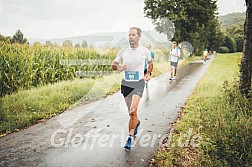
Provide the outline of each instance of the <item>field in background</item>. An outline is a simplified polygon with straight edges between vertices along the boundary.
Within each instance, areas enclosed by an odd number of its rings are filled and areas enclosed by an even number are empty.
[[[111,71],[111,62],[116,55],[118,49],[112,49],[107,52],[104,52],[104,54],[98,54],[94,49],[86,48],[73,48],[55,47],[33,46],[14,44],[5,44],[0,46],[0,98],[7,94],[10,94],[19,90],[24,89],[29,89],[37,86],[51,84],[61,81],[69,80],[73,80],[76,76],[78,71]]]
[[[0,55],[1,61],[1,91],[2,96],[0,99],[0,134],[5,135],[14,131],[18,131],[20,128],[30,126],[37,122],[43,121],[56,115],[77,104],[85,104],[99,99],[120,90],[120,81],[123,74],[116,72],[112,74],[111,63],[118,51],[117,49],[106,51],[100,51],[99,54],[94,49],[82,48],[63,48],[51,47],[53,48],[38,46],[40,47],[32,47],[17,45],[2,46]],[[168,51],[163,50],[154,49],[155,55],[154,69],[152,77],[165,73],[169,70],[168,56]],[[78,71],[85,72],[83,77],[76,77]],[[83,64],[75,64],[79,62]],[[98,72],[92,74],[91,72]]]

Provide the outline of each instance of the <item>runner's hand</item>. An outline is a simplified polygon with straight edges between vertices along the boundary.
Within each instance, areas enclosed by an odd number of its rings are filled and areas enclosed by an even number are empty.
[[[124,64],[124,65],[121,66],[121,71],[125,71],[128,67],[128,66]]]
[[[126,65],[117,65],[116,68],[118,71],[124,71],[129,67]]]
[[[150,79],[150,73],[147,72],[144,77],[145,81],[149,81]]]

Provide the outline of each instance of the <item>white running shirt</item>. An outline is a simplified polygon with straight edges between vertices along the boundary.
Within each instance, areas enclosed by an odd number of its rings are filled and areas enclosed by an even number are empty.
[[[144,71],[145,61],[149,62],[150,60],[151,62],[151,55],[150,51],[146,48],[142,46],[140,46],[137,48],[131,48],[128,46],[129,47],[122,48],[118,53],[115,59],[115,61],[119,63],[122,61],[123,63],[124,64],[128,66],[129,67],[125,70],[128,71],[138,71],[139,75],[139,80],[143,79],[144,77]],[[125,77],[125,73],[124,71],[124,75]]]
[[[173,48],[170,53],[170,61],[173,62],[178,62],[178,57],[176,57],[180,55],[180,48],[179,50],[176,46],[176,48]]]

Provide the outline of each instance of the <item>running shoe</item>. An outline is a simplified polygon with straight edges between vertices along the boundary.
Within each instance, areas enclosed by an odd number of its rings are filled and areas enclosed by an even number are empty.
[[[131,150],[132,146],[131,145],[133,138],[130,136],[129,136],[124,147],[126,149]]]

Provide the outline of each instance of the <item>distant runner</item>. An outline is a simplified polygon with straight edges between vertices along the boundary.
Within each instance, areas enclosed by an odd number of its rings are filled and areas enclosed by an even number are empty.
[[[181,54],[180,50],[177,46],[177,42],[175,41],[172,42],[173,46],[172,44],[172,49],[170,51],[170,59],[171,75],[170,80],[175,80],[176,78],[177,73],[177,69],[179,58]]]
[[[145,64],[144,70],[144,74],[145,76],[148,72],[150,75],[150,77],[153,69],[153,63],[148,66],[147,61]],[[152,60],[153,59],[154,61],[154,55],[155,55],[153,51],[151,51],[151,45],[146,45],[146,46],[150,51]],[[149,79],[147,80],[146,81],[146,88],[148,88],[148,83]]]
[[[208,54],[208,52],[206,48],[205,48],[204,52],[203,50],[204,62],[206,62]]]

